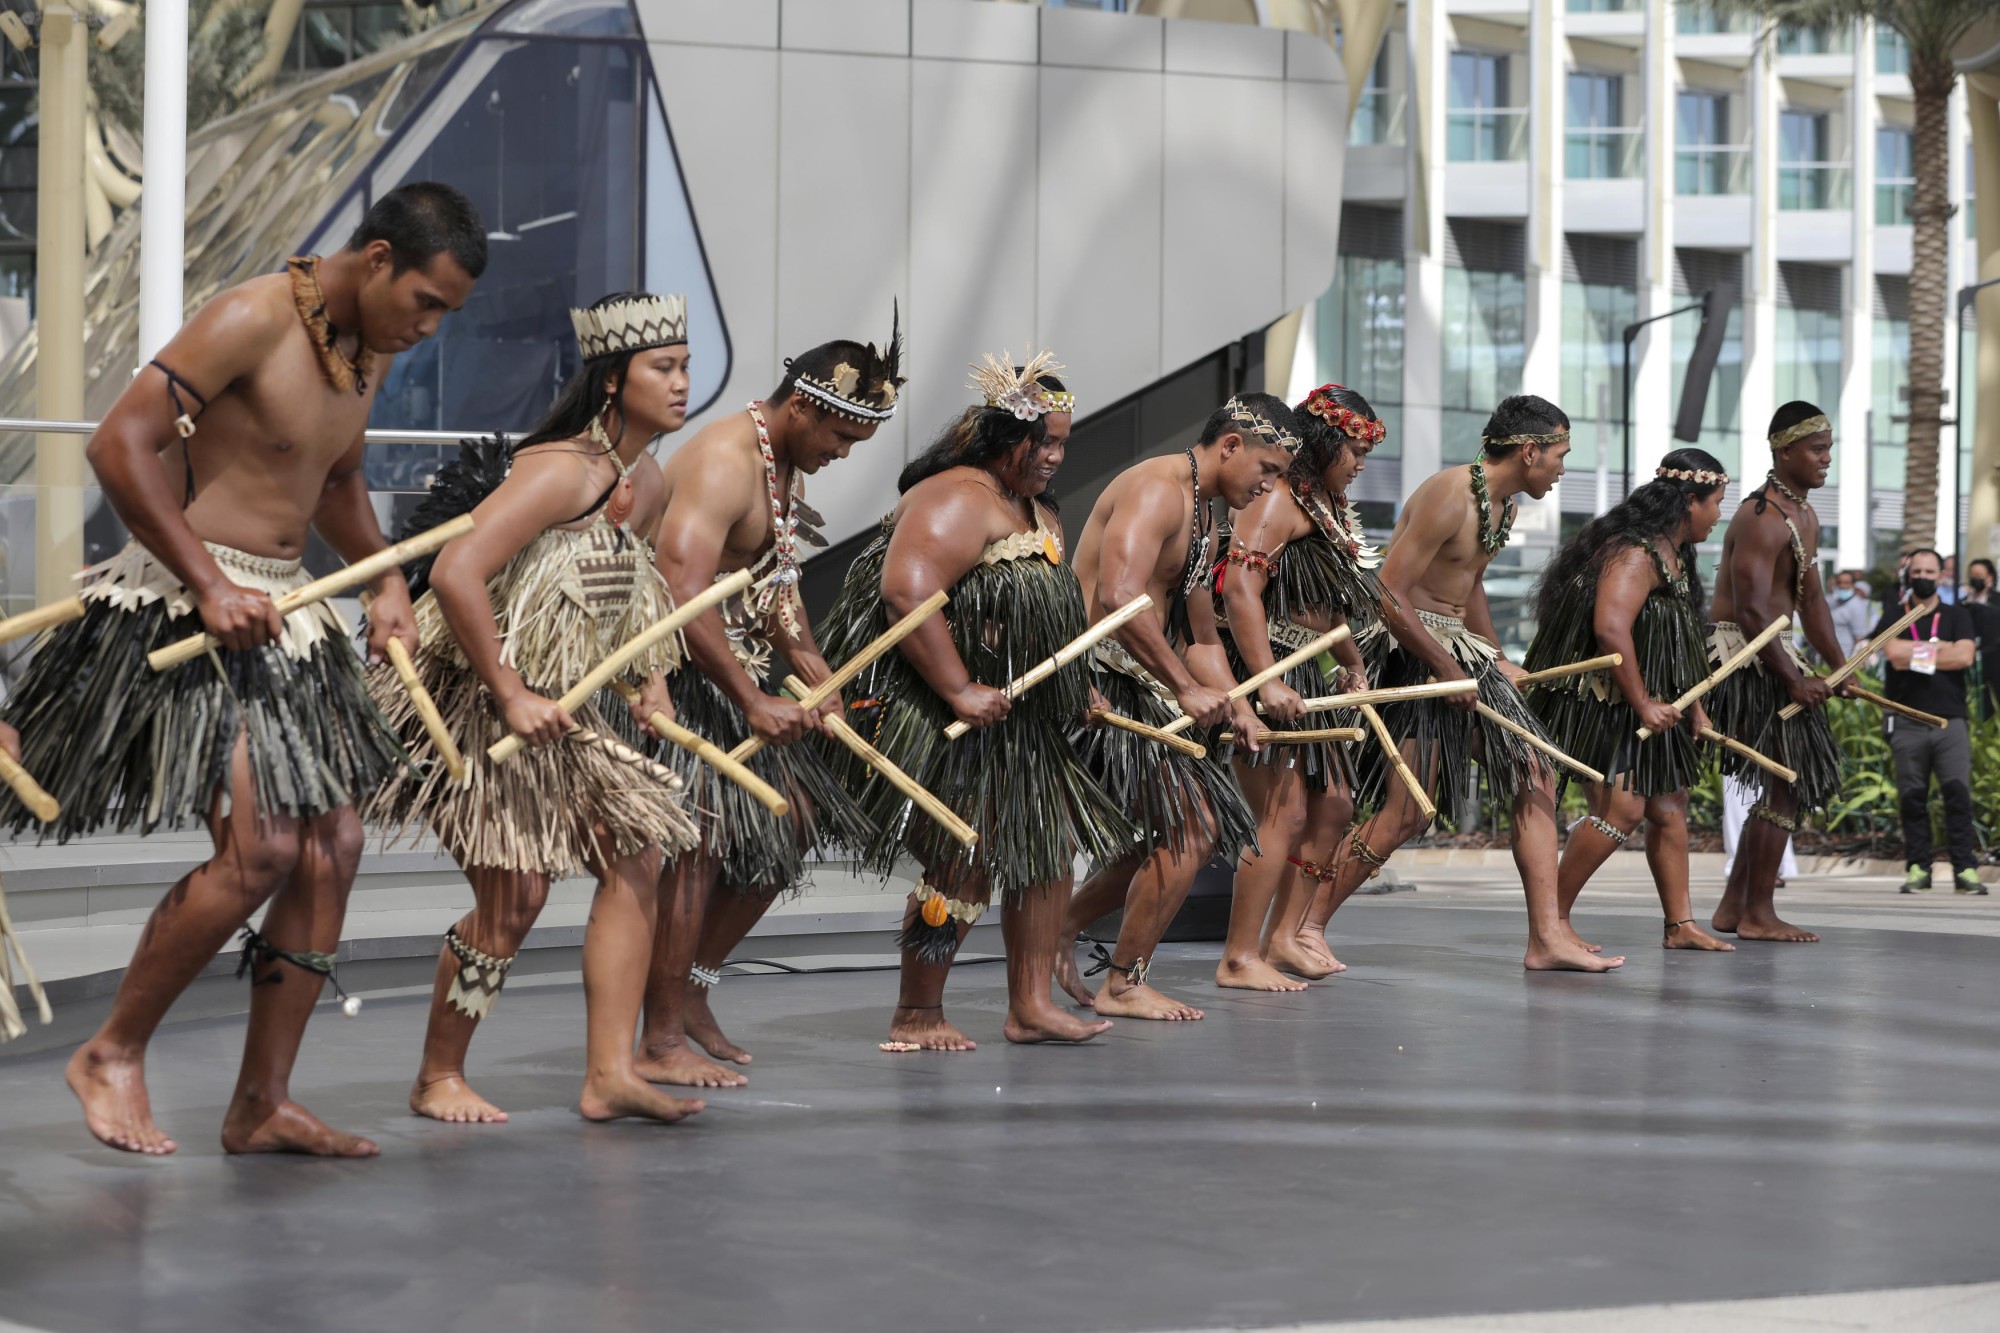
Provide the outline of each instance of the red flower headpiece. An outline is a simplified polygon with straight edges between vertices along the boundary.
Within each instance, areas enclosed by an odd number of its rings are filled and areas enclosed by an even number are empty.
[[[1373,445],[1378,444],[1386,437],[1386,427],[1381,421],[1369,419],[1333,401],[1331,391],[1345,386],[1329,384],[1314,390],[1306,399],[1305,408],[1307,412],[1324,420],[1350,438]]]

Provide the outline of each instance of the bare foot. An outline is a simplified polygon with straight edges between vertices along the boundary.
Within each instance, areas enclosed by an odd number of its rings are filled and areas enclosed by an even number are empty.
[[[83,1107],[87,1128],[99,1141],[120,1150],[148,1155],[163,1155],[175,1152],[178,1145],[158,1128],[152,1117],[140,1059],[122,1057],[93,1041],[79,1048],[67,1065],[66,1082]]]
[[[1233,961],[1225,957],[1219,964],[1216,973],[1216,983],[1219,987],[1272,992],[1298,992],[1309,988],[1304,981],[1296,981],[1285,976],[1270,964],[1259,959]]]
[[[1318,980],[1344,969],[1344,965],[1329,966],[1325,956],[1311,953],[1295,939],[1284,940],[1274,939],[1265,949],[1263,956],[1265,962],[1275,969],[1311,980]]]
[[[1347,968],[1333,953],[1325,938],[1324,926],[1317,929],[1303,925],[1295,939],[1308,956],[1318,959],[1321,965],[1329,967],[1332,973],[1344,972]]]
[[[426,1084],[420,1076],[410,1095],[409,1106],[414,1114],[450,1123],[507,1123],[508,1114],[476,1094],[461,1075],[448,1075]]]
[[[1663,949],[1728,952],[1735,950],[1735,945],[1717,939],[1703,931],[1691,921],[1683,921],[1665,931],[1662,943]]]
[[[1711,919],[1711,929],[1719,933],[1730,934],[1737,933],[1741,915],[1733,909],[1727,909],[1723,906],[1719,906]]]
[[[1087,1008],[1093,1005],[1095,997],[1082,978],[1075,958],[1076,944],[1073,935],[1063,942],[1056,954],[1055,979],[1057,984],[1075,1004]]]
[[[1043,999],[1038,1003],[1032,1000],[1020,1006],[1011,1006],[1003,1025],[1003,1035],[1010,1043],[1031,1044],[1048,1042],[1075,1043],[1085,1042],[1110,1029],[1113,1024],[1102,1020],[1088,1021],[1079,1019]]]
[[[1563,920],[1560,925],[1570,941],[1576,946],[1591,954],[1598,954],[1602,952],[1602,946],[1587,941],[1577,934],[1568,920]]]
[[[1818,942],[1820,938],[1816,933],[1791,925],[1772,915],[1766,918],[1753,920],[1747,916],[1737,923],[1736,934],[1740,940],[1775,942]]]
[[[961,1031],[943,1018],[941,1007],[918,1009],[899,1007],[893,1012],[888,1041],[892,1044],[915,1045],[918,1049],[959,1052],[975,1050],[977,1045]]]
[[[648,1082],[683,1086],[716,1088],[745,1086],[749,1082],[746,1076],[712,1063],[695,1054],[684,1041],[676,1041],[660,1047],[643,1047],[634,1068],[638,1077]]]
[[[265,1153],[296,1153],[321,1156],[356,1158],[379,1156],[377,1144],[359,1136],[334,1130],[297,1103],[288,1099],[277,1104],[238,1095],[226,1113],[220,1141],[225,1151],[234,1154]]]
[[[709,989],[691,984],[686,989],[683,1005],[683,1026],[687,1036],[715,1059],[746,1065],[752,1062],[752,1055],[730,1042],[722,1032],[711,1011]]]
[[[1107,982],[1095,998],[1095,1007],[1100,1014],[1121,1017],[1167,1021],[1194,1021],[1204,1018],[1203,1011],[1174,1000],[1149,985],[1128,985],[1121,991],[1114,993],[1112,983]]]
[[[1545,944],[1532,939],[1524,957],[1524,967],[1529,970],[1566,970],[1596,973],[1608,972],[1623,965],[1624,956],[1607,957],[1589,953],[1568,938],[1560,937]]]
[[[705,1102],[698,1099],[679,1099],[663,1093],[635,1074],[587,1078],[579,1099],[578,1110],[585,1119],[600,1122],[630,1117],[644,1118],[669,1123],[680,1121],[705,1109]]]

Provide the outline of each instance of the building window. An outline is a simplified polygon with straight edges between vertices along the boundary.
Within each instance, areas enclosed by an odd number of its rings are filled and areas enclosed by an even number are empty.
[[[1780,27],[1778,37],[1778,51],[1780,55],[1799,56],[1832,55],[1843,54],[1852,52],[1853,33],[1852,26],[1847,24],[1823,26],[1799,26],[1785,24]]]
[[[1623,123],[1623,76],[1572,72],[1567,80],[1566,176],[1575,179],[1620,179],[1637,176],[1641,142],[1639,129]]]
[[[1451,53],[1449,69],[1449,106],[1447,130],[1447,158],[1451,161],[1517,161],[1526,157],[1526,109],[1511,105],[1508,56],[1459,51]]]
[[[1316,314],[1316,357],[1319,381],[1345,383],[1365,396],[1387,427],[1387,435],[1371,456],[1384,459],[1401,458],[1405,280],[1402,246],[1403,217],[1399,209],[1350,204],[1344,208],[1334,283],[1318,302]]]
[[[1874,492],[1901,491],[1906,483],[1907,423],[1894,420],[1909,411],[1901,396],[1908,383],[1910,348],[1907,280],[1899,275],[1877,275],[1874,312],[1871,322],[1872,362],[1869,434],[1870,486]],[[1893,542],[1901,538],[1899,532],[1881,534]]]
[[[1686,35],[1707,35],[1731,33],[1749,33],[1754,31],[1754,16],[1741,11],[1719,12],[1711,5],[1697,0],[1685,0],[1675,5],[1676,32]]]
[[[1878,24],[1875,31],[1876,69],[1877,74],[1898,75],[1908,75],[1908,45],[1902,34],[1896,28]]]
[[[1439,355],[1442,459],[1447,464],[1470,462],[1480,450],[1480,435],[1496,403],[1521,390],[1525,348],[1525,230],[1521,225],[1450,218],[1447,225]]]
[[[287,74],[310,75],[369,56],[406,38],[410,32],[401,3],[349,3],[338,0],[311,0],[300,15],[280,69]]]
[[[1575,13],[1595,13],[1636,12],[1640,7],[1640,0],[1567,0],[1567,11]]]
[[[1684,195],[1740,195],[1749,193],[1750,175],[1749,146],[1732,142],[1730,109],[1731,99],[1728,93],[1683,91],[1678,94],[1676,110],[1676,193]]]
[[[1836,300],[1811,306],[1785,305],[1783,292],[1776,313],[1774,395],[1777,402],[1804,400],[1821,406],[1838,432],[1843,340],[1842,320],[1837,297],[1841,281],[1837,269],[1827,281],[1815,285],[1830,286]],[[1783,264],[1780,269],[1792,271],[1784,277],[1817,276],[1813,265]],[[1839,463],[1837,451],[1827,484],[1839,484]],[[1781,280],[1780,287],[1799,285]]]
[[[1876,131],[1875,196],[1875,220],[1878,225],[1908,225],[1910,204],[1914,185],[1912,149],[1912,133],[1906,129],[1883,127]]]
[[[1740,408],[1743,380],[1743,307],[1740,302],[1732,308],[1725,329],[1725,335],[1704,407],[1698,445],[1721,461],[1732,476],[1743,475]],[[1709,288],[1724,281],[1742,290],[1742,258],[1738,254],[1684,249],[1676,250],[1676,304],[1690,304]],[[1700,327],[1700,311],[1687,311],[1671,319],[1673,377],[1671,403],[1678,405],[1684,389],[1687,363]]]
[[[1601,452],[1606,466],[1614,475],[1623,468],[1623,329],[1637,318],[1637,292],[1631,286],[1567,280],[1563,284],[1561,401],[1572,418],[1572,472],[1596,469]],[[1614,482],[1612,495],[1623,494]]]
[[[1778,184],[1780,210],[1792,211],[1842,209],[1851,204],[1849,164],[1832,160],[1831,116],[1824,112],[1783,110],[1780,115]]]
[[[1350,127],[1350,145],[1404,145],[1404,118],[1405,98],[1401,90],[1393,87],[1390,65],[1393,34],[1385,34],[1376,59],[1370,66],[1366,83],[1357,101]]]

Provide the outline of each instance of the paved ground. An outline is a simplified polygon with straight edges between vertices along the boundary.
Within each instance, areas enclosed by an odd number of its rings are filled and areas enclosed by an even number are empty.
[[[719,994],[733,1033],[759,1053],[752,1083],[685,1127],[585,1126],[568,1109],[579,1076],[581,997],[569,981],[510,988],[476,1054],[475,1078],[517,1115],[507,1128],[443,1127],[399,1114],[423,1016],[418,997],[376,999],[358,1022],[317,1021],[300,1068],[299,1091],[331,1120],[378,1136],[387,1156],[375,1164],[223,1159],[212,1140],[241,1035],[236,1019],[168,1027],[155,1050],[155,1101],[185,1146],[179,1159],[137,1162],[91,1144],[60,1084],[57,1052],[0,1065],[0,1315],[46,1330],[315,1329],[1203,1329],[1536,1312],[1632,1307],[1992,1282],[2000,1276],[1991,1236],[2000,1172],[1993,1107],[1999,1064],[1994,900],[1902,899],[1856,883],[1799,886],[1798,919],[1826,929],[1822,946],[1748,946],[1733,957],[1660,953],[1650,892],[1620,862],[1579,923],[1633,960],[1614,978],[1522,974],[1517,891],[1498,867],[1346,909],[1338,948],[1354,971],[1299,996],[1221,994],[1208,984],[1214,946],[1174,947],[1157,975],[1210,1008],[1206,1023],[1169,1027],[1128,1022],[1083,1050],[1009,1049],[998,1038],[1003,979],[993,966],[962,969],[950,998],[981,1051],[893,1058],[875,1051],[894,980],[881,972],[730,979]],[[1822,1317],[1857,1327],[1936,1327],[1995,1306],[1993,1290],[1846,1297],[1832,1305],[1737,1308],[1735,1325],[1672,1309],[1619,1313],[1620,1328],[1747,1327]],[[1451,1330],[1583,1328],[1573,1315],[1439,1323]]]

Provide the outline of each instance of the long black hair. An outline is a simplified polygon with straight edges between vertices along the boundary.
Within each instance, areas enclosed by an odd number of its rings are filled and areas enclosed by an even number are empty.
[[[1662,475],[1634,489],[1625,499],[1589,523],[1559,551],[1543,571],[1535,591],[1536,616],[1543,624],[1551,621],[1580,574],[1601,571],[1605,560],[1621,549],[1676,537],[1692,506],[1721,490],[1725,482],[1684,480]],[[1661,470],[1721,474],[1726,470],[1714,456],[1699,448],[1681,448],[1668,453],[1661,461]],[[1678,565],[1690,584],[1692,598],[1698,607],[1704,597],[1691,543],[1682,543],[1678,553]]]
[[[1042,415],[1023,421],[1007,409],[987,406],[970,406],[951,423],[924,452],[908,463],[897,478],[898,493],[905,493],[930,477],[956,466],[985,467],[1009,454],[1026,439],[1039,446],[1047,440],[1047,428]],[[1066,392],[1066,385],[1056,376],[1043,374],[1035,381],[1050,392]]]
[[[569,380],[538,424],[511,447],[516,452],[533,445],[585,437],[592,421],[608,408],[607,428],[614,450],[621,441],[627,425],[622,400],[627,370],[635,353],[622,352],[587,361]],[[587,308],[594,310],[619,302],[647,299],[648,293],[620,292],[604,296]],[[617,390],[608,389],[607,384],[615,376],[618,382]]]
[[[1295,487],[1318,488],[1324,472],[1343,451],[1351,451],[1358,442],[1307,408],[1312,399],[1311,395],[1294,409],[1301,443],[1286,477]],[[1330,385],[1323,395],[1335,404],[1371,421],[1379,420],[1376,412],[1361,393],[1345,386]]]

